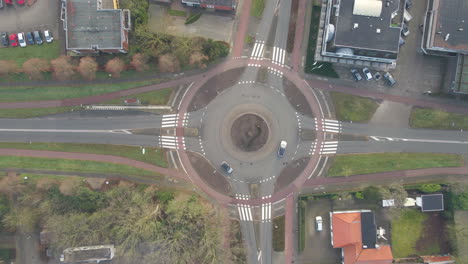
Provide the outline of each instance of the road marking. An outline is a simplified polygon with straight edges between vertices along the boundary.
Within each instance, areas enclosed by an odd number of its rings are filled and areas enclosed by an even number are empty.
[[[181,149],[186,150],[185,142],[185,138],[184,137],[168,136],[159,136],[158,139],[158,145],[163,148],[174,149]]]
[[[272,203],[270,202],[266,202],[268,203],[262,203],[262,217],[261,219],[262,223],[269,222],[271,222],[271,207]],[[263,196],[262,199],[263,200],[265,200],[271,198],[271,195],[267,196]]]
[[[342,122],[336,120],[326,119],[322,119],[323,125],[323,130],[324,132],[335,133],[341,133],[342,131]],[[317,119],[316,122],[316,129],[318,128],[317,123]]]
[[[236,207],[237,205],[239,216],[241,221],[253,221],[253,219],[250,205],[242,204],[237,204]],[[244,200],[248,200],[248,195],[238,195],[237,193],[236,197],[237,199]]]
[[[251,59],[263,60],[263,55],[265,43],[265,41],[261,41],[257,40],[254,45],[251,55]]]
[[[171,114],[167,115],[163,115],[161,123],[161,126],[162,128],[175,127],[177,126],[178,114]]]
[[[325,155],[331,155],[336,154],[338,146],[338,141],[325,141],[321,147],[320,154]]]
[[[285,58],[286,54],[286,52],[285,50],[278,47],[273,47],[272,61],[273,63],[282,66],[280,67],[284,67]]]

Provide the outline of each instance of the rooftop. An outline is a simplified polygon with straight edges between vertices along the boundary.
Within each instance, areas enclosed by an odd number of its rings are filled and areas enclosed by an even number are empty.
[[[399,48],[399,42],[401,27],[391,27],[392,13],[399,11],[400,0],[394,0],[390,2],[388,7],[378,0],[346,0],[340,2],[339,15],[336,19],[336,34],[334,40],[334,44],[338,47],[359,48],[363,49],[389,51],[394,52],[398,52]],[[368,2],[380,2],[373,5],[367,6]],[[363,15],[355,15],[352,13],[361,14],[367,14],[367,16]],[[355,1],[362,3],[355,5]],[[380,5],[381,10],[378,10]],[[360,10],[353,10],[357,8]]]
[[[114,256],[115,249],[113,245],[105,245],[101,246],[91,246],[87,247],[69,248],[65,249],[63,253],[64,257],[64,262],[67,263],[81,262],[92,261],[96,261],[111,260]]]
[[[121,48],[122,42],[122,20],[122,10],[118,9],[98,9],[97,0],[67,0],[67,49],[91,49],[97,45],[99,49],[114,48]],[[105,0],[102,7],[108,7],[110,6]]]
[[[361,215],[361,231],[363,248],[374,248],[376,247],[377,237],[375,219],[374,213],[372,212],[362,212]]]
[[[443,195],[441,194],[432,194],[430,195],[423,195],[421,196],[422,200],[422,210],[423,212],[432,211],[443,211],[444,209]]]
[[[433,47],[451,50],[465,51],[468,52],[468,8],[468,1],[464,0],[453,0],[447,1],[433,0],[434,19],[432,31],[430,34],[433,36],[431,46]]]

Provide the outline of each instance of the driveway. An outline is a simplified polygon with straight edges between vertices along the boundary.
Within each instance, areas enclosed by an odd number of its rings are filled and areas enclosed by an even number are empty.
[[[7,6],[0,10],[0,32],[6,32],[10,33],[19,32],[25,32],[39,30],[44,30],[48,29],[52,31],[54,38],[58,38],[59,34],[58,35],[59,26],[60,16],[59,9],[60,1],[56,0],[38,0],[35,4],[29,7],[27,6],[19,6],[15,4],[11,7]]]
[[[330,220],[329,213],[331,209],[331,201],[326,199],[321,199],[323,200],[308,201],[305,216],[306,217],[305,224],[305,249],[298,257],[299,263],[306,264],[335,264],[341,262],[341,249],[334,249],[331,244],[330,225]],[[323,231],[319,232],[315,230],[315,216],[322,216],[323,222]]]

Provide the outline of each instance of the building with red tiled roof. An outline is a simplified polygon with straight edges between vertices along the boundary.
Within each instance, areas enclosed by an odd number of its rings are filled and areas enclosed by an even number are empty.
[[[421,256],[425,264],[446,264],[455,263],[455,260],[453,260],[452,256],[448,255],[446,256]]]
[[[369,210],[361,210],[359,211],[348,211],[332,212],[330,213],[331,225],[331,243],[334,248],[342,248],[343,264],[391,264],[393,259],[392,251],[389,245],[377,245],[377,234],[374,214]]]

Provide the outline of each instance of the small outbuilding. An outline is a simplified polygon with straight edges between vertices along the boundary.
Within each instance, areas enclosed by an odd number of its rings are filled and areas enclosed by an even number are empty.
[[[443,194],[431,194],[429,195],[422,195],[421,197],[417,197],[416,202],[417,205],[421,207],[422,211],[422,212],[443,211],[444,209],[444,205]]]

